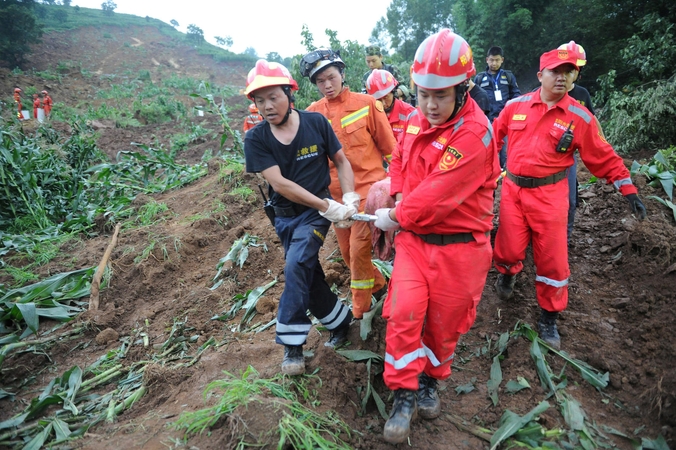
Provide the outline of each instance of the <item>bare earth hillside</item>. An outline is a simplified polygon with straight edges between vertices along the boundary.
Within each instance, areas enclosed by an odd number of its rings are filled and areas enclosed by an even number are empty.
[[[285,409],[271,407],[263,398],[215,423],[208,432],[184,439],[184,431],[169,426],[183,414],[214,404],[214,398],[202,395],[209,383],[226,377],[224,371],[237,377],[251,365],[263,379],[277,376],[284,348],[274,343],[274,326],[259,330],[276,317],[277,302],[284,285],[284,254],[257,196],[238,195],[237,187],[246,186],[258,192],[259,177],[230,171],[213,158],[207,175],[184,188],[152,197],[169,208],[155,224],[122,232],[110,259],[111,283],[101,294],[101,310],[83,313],[64,329],[86,325],[86,331],[53,344],[46,352],[13,352],[0,367],[0,388],[16,396],[0,398],[0,422],[15,416],[56,376],[75,365],[85,368],[107,353],[124,349],[123,368],[143,362],[146,394],[112,423],[102,422],[90,428],[82,438],[65,443],[68,448],[211,449],[236,448],[239,439],[277,449],[270,437]],[[609,432],[610,428],[636,439],[664,437],[673,446],[676,421],[676,344],[671,329],[676,318],[676,230],[671,212],[656,202],[645,199],[649,217],[641,223],[631,216],[626,199],[600,180],[583,190],[569,257],[571,267],[570,304],[561,317],[562,347],[568,354],[609,375],[608,387],[596,389],[560,357],[546,356],[554,374],[565,373],[567,394],[579,402],[598,441],[611,448],[633,449],[630,440]],[[501,359],[502,377],[495,406],[486,388],[500,336],[524,322],[534,328],[539,312],[535,296],[532,256],[518,277],[513,301],[499,301],[493,288],[497,272],[490,271],[474,327],[460,340],[451,378],[441,384],[442,415],[436,420],[414,422],[409,444],[412,449],[489,449],[488,441],[466,429],[483,428],[489,440],[506,409],[523,416],[545,399],[552,405],[538,421],[548,429],[568,428],[555,402],[541,385],[527,338],[515,337],[509,341]],[[39,72],[63,67],[61,80],[46,80],[27,73],[19,76],[0,71],[0,92],[8,93],[15,84],[49,89],[55,101],[83,108],[88,104],[97,107],[109,100],[97,98],[97,90],[109,88],[116,80],[146,69],[154,82],[175,74],[241,89],[249,68],[240,63],[219,63],[171,40],[152,27],[126,29],[113,27],[49,34],[29,61]],[[381,449],[393,447],[382,440],[383,420],[372,397],[362,411],[362,398],[370,380],[389,411],[392,399],[375,367],[370,375],[364,362],[351,361],[323,345],[328,333],[314,327],[305,348],[308,375],[303,384],[314,397],[305,402],[322,414],[333,410],[351,429],[340,435],[350,448]],[[133,142],[170,145],[174,122],[117,128],[114,121],[97,125],[97,144],[112,159]],[[58,257],[39,269],[41,276],[97,265],[112,235],[112,225],[105,224],[96,237],[65,245]],[[192,119],[211,133],[188,145],[179,155],[185,162],[198,163],[206,150],[218,153],[221,127],[213,115]],[[344,298],[349,291],[349,273],[340,259],[336,238],[331,232],[320,255],[330,285],[334,283]],[[278,282],[263,294],[245,331],[238,331],[243,312],[228,320],[214,320],[232,308],[233,297],[274,281]],[[221,286],[210,291],[218,262],[244,234],[257,237],[260,246],[251,246],[242,268],[227,261]],[[368,350],[384,356],[385,320],[377,316],[367,340],[362,340],[358,321],[350,329],[348,350]],[[231,107],[232,128],[240,130],[247,106],[243,95],[225,99]],[[531,387],[508,394],[506,382],[523,377]],[[160,358],[170,340],[184,349],[172,359]],[[660,194],[639,178],[635,180],[643,197]],[[133,205],[138,209],[152,199],[139,194]],[[186,95],[182,100],[193,107],[201,102]],[[68,125],[58,120],[53,127],[67,131]],[[591,177],[582,167],[580,182]],[[152,240],[159,244],[143,255]],[[214,212],[216,200],[226,207]],[[12,281],[0,272],[0,283]]]

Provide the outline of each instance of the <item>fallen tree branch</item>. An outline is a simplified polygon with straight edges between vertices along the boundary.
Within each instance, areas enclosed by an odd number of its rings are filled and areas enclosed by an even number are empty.
[[[99,310],[99,299],[100,283],[106,266],[113,249],[116,245],[121,224],[119,222],[115,228],[112,238],[96,271],[91,284],[91,293],[89,303],[89,310]]]
[[[476,426],[471,424],[468,424],[466,420],[458,416],[450,414],[445,414],[446,418],[459,429],[470,433],[477,437],[486,441],[490,442],[492,435],[483,431]]]

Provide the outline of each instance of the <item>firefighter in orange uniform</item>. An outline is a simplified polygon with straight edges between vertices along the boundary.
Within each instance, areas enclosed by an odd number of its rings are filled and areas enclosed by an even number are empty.
[[[394,95],[394,91],[398,84],[393,75],[386,70],[378,69],[374,69],[367,79],[365,86],[368,94],[381,101],[387,115],[395,137],[399,142],[404,130],[404,124],[409,114],[416,109],[409,104],[398,99]]]
[[[38,110],[41,106],[41,101],[38,94],[36,93],[34,94],[33,95],[33,111],[34,113],[33,118],[37,120],[38,116]]]
[[[24,119],[23,118],[22,111],[21,94],[22,90],[19,88],[15,88],[14,91],[14,100],[17,105],[18,110],[17,117],[20,120]]]
[[[450,377],[454,353],[459,337],[472,327],[491,263],[492,255],[489,233],[492,228],[493,196],[500,170],[496,146],[490,122],[478,105],[469,95],[469,82],[474,66],[471,48],[463,38],[446,28],[422,41],[415,55],[412,77],[417,87],[418,108],[408,116],[403,137],[398,144],[390,168],[391,192],[400,202],[393,208],[378,209],[375,225],[384,231],[402,229],[395,237],[396,250],[393,273],[383,311],[387,322],[384,382],[394,393],[394,405],[383,432],[386,442],[405,443],[410,431],[410,422],[417,412],[425,420],[440,416],[441,408],[436,382]]]
[[[49,117],[53,104],[52,98],[51,98],[46,90],[42,90],[43,100],[43,106],[45,114],[45,118]]]
[[[259,123],[263,121],[263,117],[260,114],[258,109],[254,103],[253,103],[248,106],[250,114],[245,118],[243,126],[243,130],[245,133]]]
[[[497,143],[508,136],[507,173],[502,186],[498,230],[495,241],[494,264],[499,273],[495,286],[499,298],[507,300],[513,297],[516,275],[522,270],[527,246],[532,241],[533,257],[536,268],[535,284],[537,300],[541,310],[538,326],[541,338],[554,348],[560,348],[560,337],[556,323],[558,314],[566,308],[568,301],[568,280],[570,273],[568,264],[567,229],[569,184],[566,180],[576,151],[592,174],[613,184],[627,199],[632,210],[640,220],[646,217],[646,212],[622,160],[602,135],[595,119],[588,109],[567,94],[568,85],[579,66],[577,52],[555,49],[541,55],[538,76],[541,85],[539,89],[510,101],[493,123]]]
[[[356,197],[345,198],[339,184],[335,167],[331,163],[331,180],[330,191],[333,198],[342,199],[344,204],[354,204],[360,212],[364,211],[368,191],[372,184],[387,177],[383,165],[383,157],[389,160],[396,143],[382,104],[369,95],[351,92],[344,84],[344,75],[345,65],[338,53],[331,50],[319,49],[304,56],[300,64],[301,74],[317,86],[324,98],[310,105],[307,110],[321,113],[329,120],[354,171]],[[385,280],[377,268],[371,262],[371,233],[367,222],[356,222],[351,224],[337,224],[335,230],[343,259],[350,269],[353,312],[354,318],[361,319],[364,313],[370,310],[372,294],[385,287]]]

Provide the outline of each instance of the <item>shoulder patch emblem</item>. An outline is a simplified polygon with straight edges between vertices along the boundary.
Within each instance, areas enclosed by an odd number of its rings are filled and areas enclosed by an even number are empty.
[[[384,112],[384,107],[381,101],[380,100],[376,100],[375,105],[376,105],[376,109],[381,112]]]
[[[416,135],[419,134],[420,130],[420,127],[412,125],[409,125],[405,132],[408,134],[412,134]]]
[[[514,114],[512,120],[517,121],[525,121],[527,117],[527,115],[523,114]]]
[[[460,160],[464,155],[456,149],[449,146],[444,153],[444,154],[439,163],[439,170],[446,171],[455,168],[458,164]]]

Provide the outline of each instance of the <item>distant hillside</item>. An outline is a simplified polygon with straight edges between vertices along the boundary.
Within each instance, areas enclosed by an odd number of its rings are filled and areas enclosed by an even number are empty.
[[[256,57],[246,54],[237,54],[204,41],[196,45],[189,41],[187,35],[177,30],[169,24],[157,19],[146,16],[145,18],[133,15],[118,13],[107,13],[100,9],[85,8],[77,6],[71,7],[57,5],[37,4],[35,8],[35,13],[39,20],[47,37],[54,32],[72,31],[85,27],[94,27],[98,29],[106,29],[110,27],[119,27],[123,28],[136,27],[153,27],[166,36],[177,45],[187,45],[193,47],[198,54],[211,56],[218,61],[233,61],[254,62]]]

